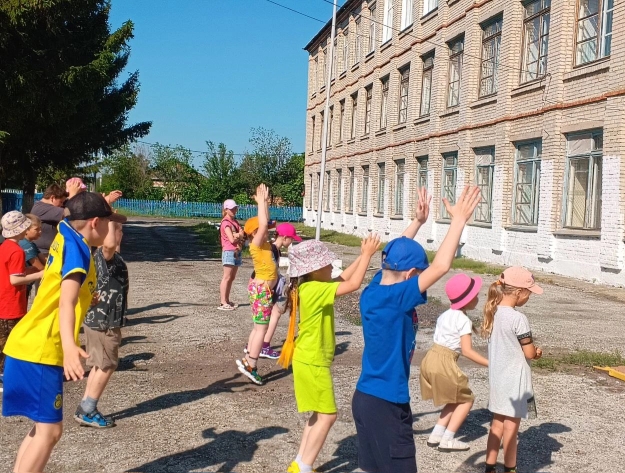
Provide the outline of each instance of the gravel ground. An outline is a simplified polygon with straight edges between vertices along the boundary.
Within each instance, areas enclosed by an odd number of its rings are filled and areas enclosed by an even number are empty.
[[[50,461],[48,472],[222,472],[226,473],[283,472],[297,450],[305,416],[297,414],[292,388],[291,374],[269,361],[261,361],[260,370],[271,381],[259,388],[238,374],[233,360],[240,355],[252,325],[246,304],[234,312],[216,311],[221,265],[184,227],[185,222],[134,219],[127,227],[123,251],[131,271],[131,323],[124,330],[121,365],[100,402],[101,411],[114,416],[118,426],[104,432],[77,426],[70,417],[84,390],[84,383],[67,383],[65,401],[65,432]],[[539,418],[521,424],[519,452],[519,472],[609,472],[622,461],[624,384],[600,374],[581,370],[577,373],[534,373]],[[625,332],[620,291],[553,279],[558,286],[545,285],[545,295],[533,298],[525,310],[539,341],[547,352],[583,348],[604,351],[622,349]],[[489,416],[487,405],[487,370],[462,361],[478,399],[461,433],[461,439],[471,443],[471,451],[459,454],[441,454],[425,446],[426,438],[438,414],[430,403],[420,401],[416,367],[410,385],[420,472],[482,472]],[[339,418],[320,456],[317,471],[340,473],[357,472],[355,431],[349,406],[357,378],[363,342],[360,327],[350,318],[337,317],[337,354],[334,369]],[[29,421],[19,418],[0,418],[0,470],[9,471],[21,439],[29,429]],[[431,343],[433,322],[441,306],[433,302],[421,311],[421,328],[418,335],[419,349],[412,364],[418,364]],[[246,300],[245,281],[251,269],[247,262],[233,290],[233,298],[242,303]],[[356,299],[341,301],[337,312],[349,312]],[[354,257],[354,249],[338,248],[345,262]],[[279,344],[286,331],[286,319],[279,326],[275,341]],[[441,283],[429,294],[444,300]]]

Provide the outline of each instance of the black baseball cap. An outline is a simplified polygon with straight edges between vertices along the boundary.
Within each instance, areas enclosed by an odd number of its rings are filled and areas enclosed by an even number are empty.
[[[115,213],[102,195],[98,193],[90,192],[81,192],[65,202],[65,215],[68,220],[88,220],[94,218],[106,218],[118,223],[124,223],[128,220],[125,216]]]

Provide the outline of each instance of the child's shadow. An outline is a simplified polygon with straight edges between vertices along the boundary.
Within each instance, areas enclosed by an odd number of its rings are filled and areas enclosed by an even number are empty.
[[[519,434],[518,452],[517,457],[520,470],[529,473],[541,473],[542,469],[553,464],[552,454],[560,450],[563,445],[558,441],[549,435],[571,432],[571,428],[559,423],[544,423],[538,426],[532,426],[525,431]],[[483,461],[484,451],[479,451],[474,454],[465,461],[456,471],[461,472],[466,472],[468,467],[473,468],[468,471],[479,471],[483,465]],[[499,456],[501,461],[503,452],[501,452]]]
[[[325,463],[317,468],[317,471],[327,473],[351,473],[358,470],[357,436],[353,435],[343,439],[339,442],[338,446],[333,455],[335,458]]]

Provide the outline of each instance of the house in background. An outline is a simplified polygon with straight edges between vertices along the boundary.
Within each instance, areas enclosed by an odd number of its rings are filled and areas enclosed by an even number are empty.
[[[624,257],[625,165],[622,161],[625,137],[625,8],[613,0],[380,0],[374,1],[348,0],[338,13],[334,63],[332,74],[326,175],[320,176],[321,142],[331,24],[327,24],[305,48],[309,53],[304,219],[311,226],[321,217],[322,227],[360,235],[374,230],[387,240],[399,236],[414,214],[416,189],[424,185],[433,196],[430,220],[416,238],[428,249],[437,249],[450,225],[441,197],[454,201],[466,185],[479,185],[483,198],[463,235],[461,253],[465,256],[502,265],[520,265],[564,275],[611,284],[625,285]],[[316,208],[320,179],[325,179],[323,209]]]

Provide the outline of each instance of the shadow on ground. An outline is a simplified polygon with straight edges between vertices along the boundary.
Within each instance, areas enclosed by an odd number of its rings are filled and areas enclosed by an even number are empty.
[[[216,473],[235,473],[235,468],[241,463],[247,463],[252,461],[257,450],[259,441],[271,439],[278,435],[287,433],[288,429],[275,426],[271,427],[261,428],[249,433],[235,430],[230,430],[220,433],[216,433],[214,428],[205,429],[202,433],[202,437],[211,441],[203,445],[186,451],[163,457],[126,472],[135,472],[158,473],[162,472],[173,473],[189,473],[193,471],[203,471],[210,466],[220,466]]]

